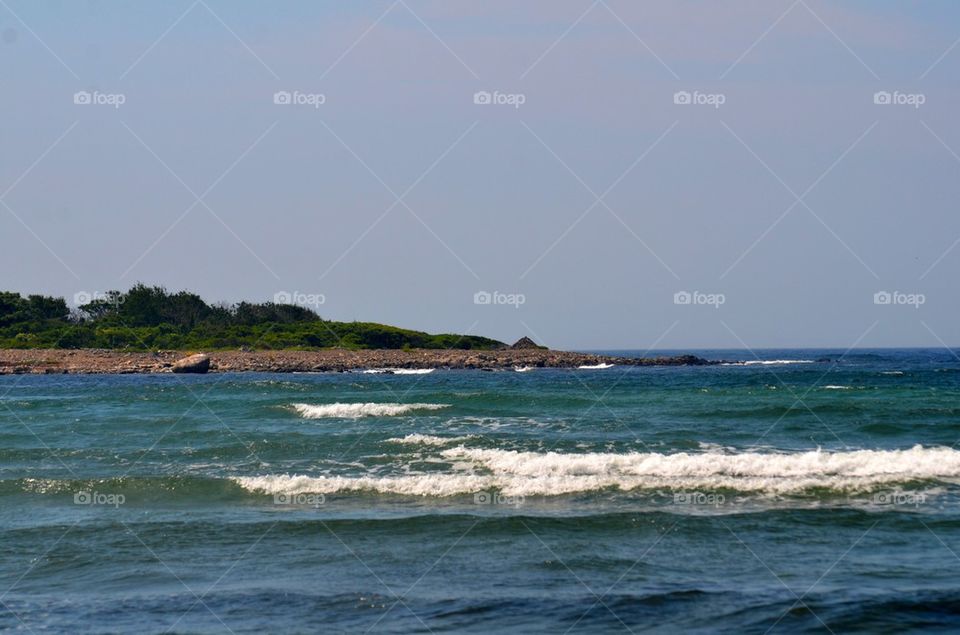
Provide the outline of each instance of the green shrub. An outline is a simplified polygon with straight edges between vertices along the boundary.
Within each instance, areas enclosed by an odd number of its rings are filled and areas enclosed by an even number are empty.
[[[72,314],[63,298],[34,295],[24,298],[15,292],[0,292],[0,348],[95,348],[141,350],[174,349],[213,350],[245,347],[253,349],[315,349],[337,347],[352,349],[388,348],[393,349],[432,348],[489,349],[503,347],[502,343],[488,338],[447,334],[435,335],[376,323],[327,321],[307,308],[270,302],[259,304],[244,302],[227,306],[210,306],[195,294],[184,291],[172,294],[161,288],[138,284],[126,292],[112,291],[85,304]]]

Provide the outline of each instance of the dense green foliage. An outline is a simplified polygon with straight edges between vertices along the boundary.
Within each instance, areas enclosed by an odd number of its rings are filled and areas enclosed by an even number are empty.
[[[19,293],[0,292],[0,348],[92,348],[146,350],[174,349],[211,350],[246,347],[252,349],[305,349],[339,347],[358,349],[389,348],[470,349],[491,349],[503,346],[500,342],[488,338],[447,334],[435,335],[368,322],[337,322],[324,320],[310,309],[294,305],[271,303],[256,304],[244,302],[228,306],[209,305],[196,295],[185,291],[171,293],[162,288],[138,284],[126,292],[112,291],[71,311],[64,299],[35,295],[24,298]]]

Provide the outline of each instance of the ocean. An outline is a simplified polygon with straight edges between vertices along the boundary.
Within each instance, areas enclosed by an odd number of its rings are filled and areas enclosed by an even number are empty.
[[[591,633],[958,632],[960,621],[960,359],[950,350],[853,350],[691,351],[703,357],[751,363],[700,367],[553,369],[495,372],[445,370],[416,374],[27,375],[0,378],[0,631],[85,633],[367,633]]]

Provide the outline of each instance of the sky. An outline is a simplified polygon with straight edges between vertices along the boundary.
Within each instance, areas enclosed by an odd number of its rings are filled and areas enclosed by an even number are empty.
[[[957,273],[960,268],[960,126],[957,122],[960,8],[955,2],[773,0],[729,2],[566,0],[531,2],[411,0],[336,2],[0,0],[0,289],[65,296],[70,303],[139,282],[196,291],[209,301],[289,301],[309,305],[327,319],[383,322],[427,331],[480,334],[511,342],[525,335],[554,348],[621,349],[935,346],[960,345]]]

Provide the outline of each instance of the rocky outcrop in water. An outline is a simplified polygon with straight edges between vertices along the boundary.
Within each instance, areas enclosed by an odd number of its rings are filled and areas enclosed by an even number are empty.
[[[511,350],[521,350],[538,349],[545,348],[536,344],[533,340],[525,336],[521,338],[510,347]]]

